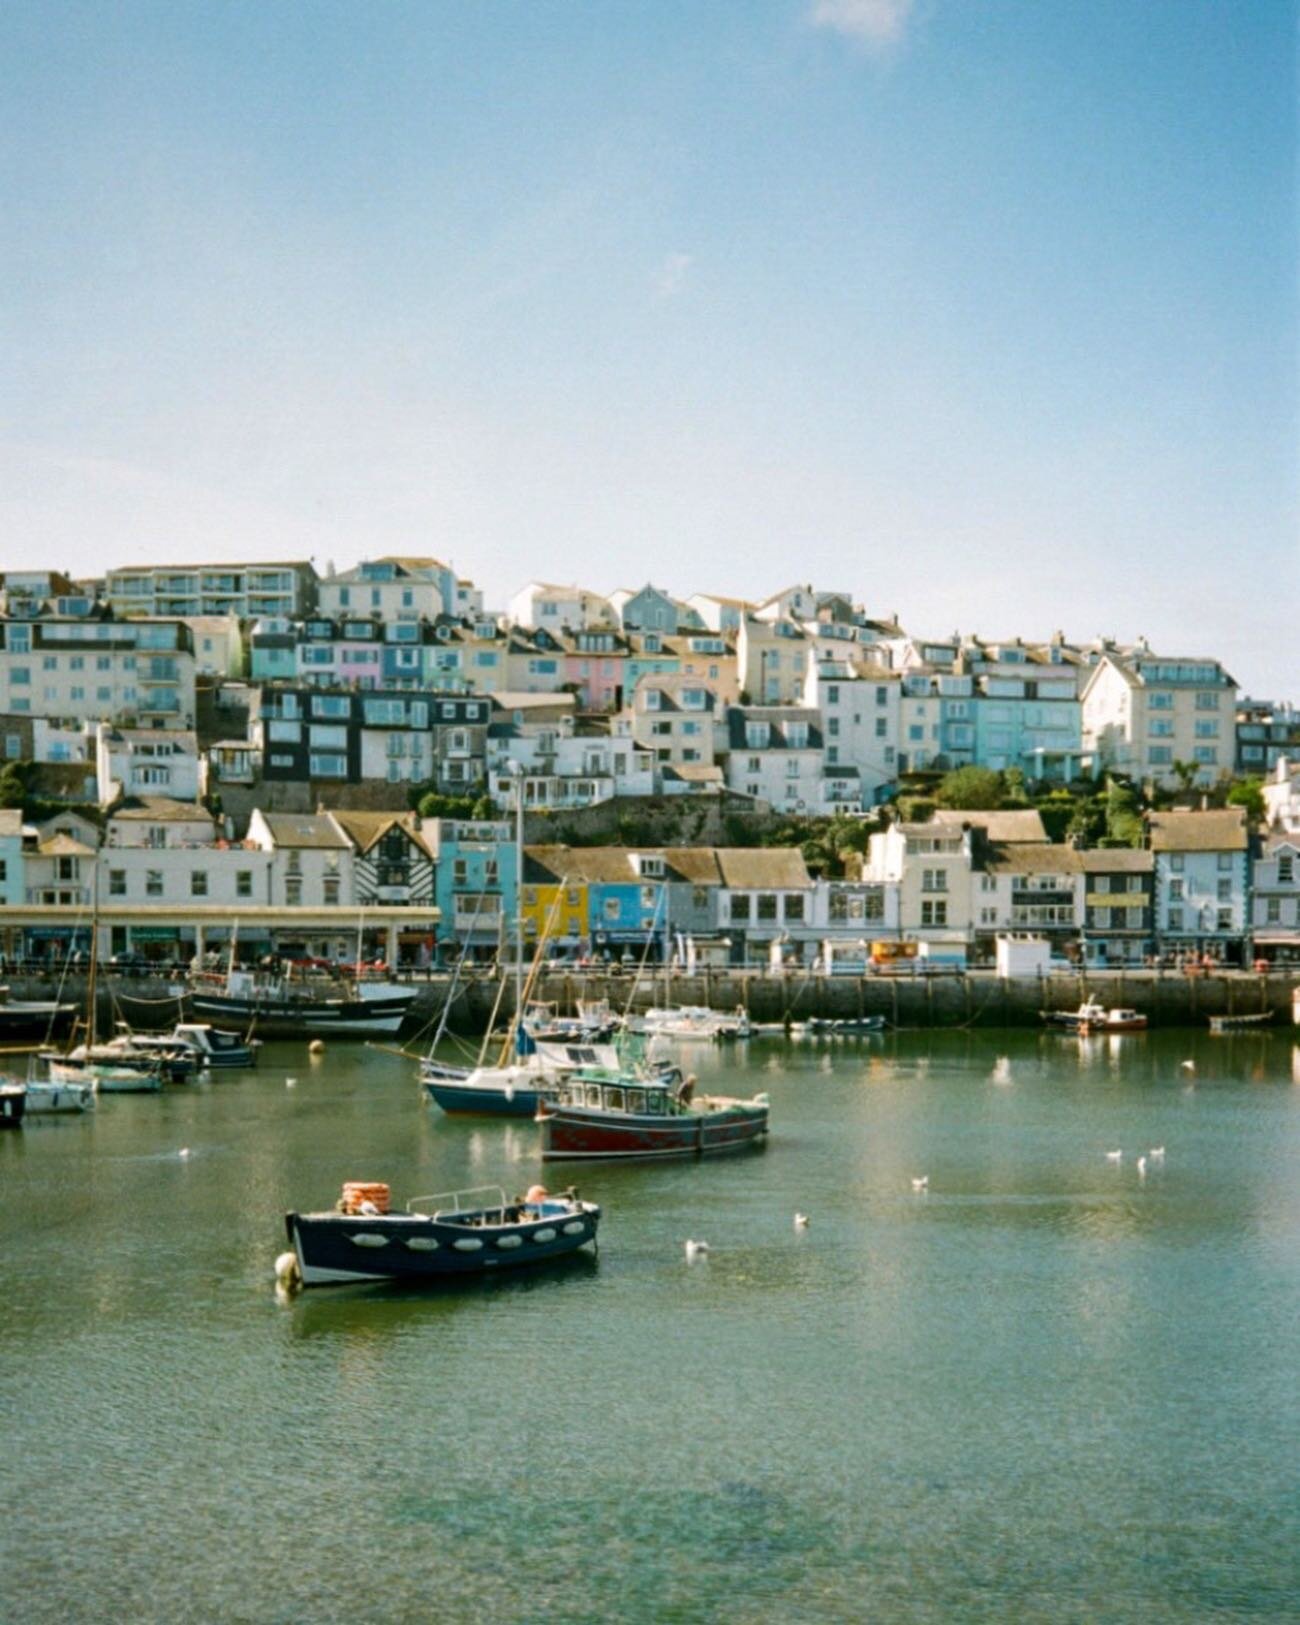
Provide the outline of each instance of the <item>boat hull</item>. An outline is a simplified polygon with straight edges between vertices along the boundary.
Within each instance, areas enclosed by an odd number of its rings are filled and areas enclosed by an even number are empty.
[[[41,1080],[28,1082],[26,1086],[27,1095],[26,1108],[27,1115],[80,1113],[93,1108],[95,1096],[92,1086],[87,1082],[63,1083]]]
[[[263,1037],[290,1038],[330,1034],[357,1037],[397,1035],[417,994],[413,991],[374,999],[343,1000],[259,1001],[206,993],[193,993],[190,1002],[194,1014],[222,1030],[244,1033],[253,1028]]]
[[[357,1216],[334,1214],[286,1214],[286,1229],[305,1286],[396,1280],[425,1281],[479,1276],[503,1269],[519,1269],[568,1255],[595,1241],[601,1209],[584,1202],[563,1212],[544,1212],[528,1222],[478,1230],[419,1214]]]
[[[27,1101],[26,1085],[0,1085],[0,1130],[21,1128],[25,1113]]]
[[[542,1160],[603,1160],[630,1159],[653,1160],[723,1154],[761,1144],[768,1131],[768,1105],[745,1103],[669,1116],[626,1114],[566,1105],[543,1105],[537,1114],[542,1127]]]

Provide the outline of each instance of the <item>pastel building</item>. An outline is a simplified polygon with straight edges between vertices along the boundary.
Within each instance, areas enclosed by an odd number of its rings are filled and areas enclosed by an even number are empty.
[[[1178,783],[1174,763],[1192,763],[1196,783],[1207,785],[1233,770],[1236,750],[1236,682],[1216,660],[1163,657],[1140,645],[1126,651],[1107,647],[1087,679],[1082,692],[1082,744],[1102,769],[1168,786]]]
[[[318,585],[318,603],[322,614],[338,617],[366,616],[388,621],[415,621],[460,613],[463,601],[457,576],[451,566],[432,558],[388,556],[359,563],[355,568],[325,577]]]
[[[1156,929],[1162,952],[1205,954],[1232,963],[1240,961],[1242,939],[1248,927],[1250,871],[1248,828],[1243,808],[1217,810],[1153,813],[1148,815],[1149,847],[1154,858]]]

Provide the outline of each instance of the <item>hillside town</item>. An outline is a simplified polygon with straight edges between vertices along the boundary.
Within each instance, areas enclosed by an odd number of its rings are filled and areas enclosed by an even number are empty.
[[[1290,702],[1252,700],[1211,654],[1115,641],[921,634],[839,592],[797,584],[761,601],[644,586],[609,592],[531,580],[497,614],[470,580],[435,558],[381,557],[320,575],[310,562],[122,566],[93,581],[30,568],[0,575],[0,947],[9,963],[58,964],[90,947],[121,968],[224,956],[322,959],[421,969],[536,947],[572,965],[641,961],[860,971],[905,958],[927,967],[992,965],[1000,938],[1045,942],[1052,962],[1092,968],[1300,964],[1300,712]]]

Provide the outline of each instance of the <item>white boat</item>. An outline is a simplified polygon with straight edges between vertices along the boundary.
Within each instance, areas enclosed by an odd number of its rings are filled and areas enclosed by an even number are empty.
[[[26,1083],[26,1114],[52,1114],[81,1113],[93,1107],[95,1100],[95,1091],[88,1082],[57,1082],[51,1079],[29,1078]]]
[[[108,1061],[91,1059],[81,1060],[46,1052],[43,1057],[47,1063],[47,1076],[50,1083],[87,1085],[98,1093],[150,1093],[162,1091],[162,1078],[159,1071],[114,1064]]]
[[[711,1010],[704,1006],[683,1006],[649,1009],[641,1019],[640,1027],[648,1036],[678,1039],[730,1040],[750,1037],[751,1029],[748,1014],[742,1009],[733,1014]]]

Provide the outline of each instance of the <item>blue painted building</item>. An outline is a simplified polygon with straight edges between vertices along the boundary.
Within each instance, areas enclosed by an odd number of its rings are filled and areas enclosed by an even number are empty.
[[[514,825],[508,820],[476,821],[442,819],[424,821],[425,837],[436,850],[435,894],[440,916],[438,935],[440,955],[446,960],[462,950],[484,960],[493,957],[500,946],[513,942],[518,909],[518,875]]]
[[[0,906],[16,906],[25,901],[22,837],[22,814],[20,809],[0,809]]]

